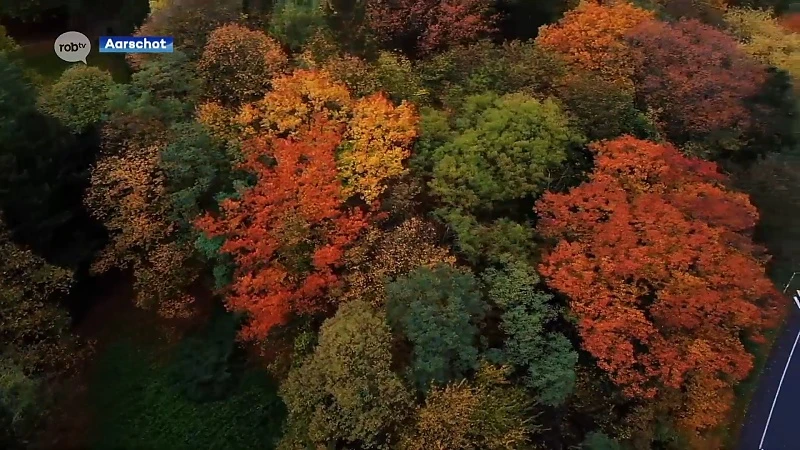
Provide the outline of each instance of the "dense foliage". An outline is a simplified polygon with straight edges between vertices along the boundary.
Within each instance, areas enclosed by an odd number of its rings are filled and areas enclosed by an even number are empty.
[[[250,312],[252,319],[243,332],[250,338],[262,338],[276,325],[285,323],[290,313],[310,313],[325,307],[326,293],[338,280],[334,270],[341,264],[345,248],[352,243],[367,223],[362,211],[344,206],[337,177],[334,150],[341,136],[326,123],[322,122],[313,126],[306,135],[296,138],[266,140],[255,138],[243,146],[244,161],[240,168],[254,174],[257,179],[255,185],[240,194],[221,203],[221,217],[204,216],[196,225],[211,237],[222,236],[227,239],[219,251],[232,255],[237,266],[235,278],[226,301],[232,309]]]
[[[727,192],[714,164],[683,157],[674,147],[626,137],[596,145],[595,169],[588,182],[564,194],[546,194],[536,207],[542,217],[539,227],[544,236],[563,238],[539,267],[549,285],[570,297],[570,309],[577,315],[584,348],[598,358],[598,363],[630,398],[665,398],[664,389],[678,389],[686,394],[681,422],[692,430],[716,425],[727,409],[731,382],[744,380],[752,367],[752,360],[739,337],[746,334],[761,340],[764,331],[777,323],[780,314],[778,293],[764,274],[760,248],[751,241],[758,214],[745,195]],[[582,288],[588,283],[592,290]]]
[[[443,265],[432,269],[421,268],[387,285],[387,317],[389,322],[412,346],[409,380],[419,389],[426,391],[431,384],[442,384],[462,377],[468,372],[477,368],[479,351],[477,341],[479,327],[484,317],[486,307],[477,288],[477,282],[471,274],[463,274],[449,266]]]
[[[800,268],[800,191],[796,77],[800,77],[800,19],[781,3],[678,0],[530,2],[511,0],[223,0],[133,0],[120,7],[94,0],[42,0],[0,5],[0,72],[0,448],[223,448],[453,450],[603,449],[608,450],[720,450],[726,447],[785,312],[786,301],[776,288]],[[92,59],[45,78],[29,53],[38,46],[24,30],[53,21],[176,38],[174,54],[127,54],[130,78],[113,76]]]
[[[312,354],[299,366],[291,372],[282,388],[282,394],[290,412],[287,433],[280,447],[287,449],[304,448],[308,444],[316,445],[334,442],[367,448],[381,448],[392,441],[392,432],[403,419],[411,402],[411,396],[398,375],[391,370],[391,333],[383,315],[364,302],[354,301],[342,306],[334,317],[325,322],[320,331],[319,343]]]

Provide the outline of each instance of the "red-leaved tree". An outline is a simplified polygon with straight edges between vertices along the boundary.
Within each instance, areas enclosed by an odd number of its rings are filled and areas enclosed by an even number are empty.
[[[497,17],[491,10],[494,2],[487,0],[369,0],[367,4],[367,18],[368,26],[384,44],[397,49],[419,50],[422,54],[454,45],[469,43],[494,31]]]
[[[258,137],[244,143],[242,169],[251,173],[257,178],[255,185],[241,192],[238,198],[223,200],[218,217],[207,215],[197,221],[197,227],[211,237],[223,236],[226,240],[220,251],[232,255],[237,266],[226,300],[229,309],[248,312],[251,320],[241,333],[244,339],[263,339],[274,326],[285,323],[291,314],[313,313],[326,309],[327,290],[338,283],[336,269],[341,265],[344,251],[358,236],[367,223],[365,215],[359,210],[344,206],[334,156],[341,139],[341,131],[329,123],[321,120],[295,138],[281,139]]]
[[[634,78],[637,95],[644,104],[657,112],[659,120],[671,141],[681,143],[717,132],[729,132],[735,135],[751,126],[751,114],[746,105],[747,99],[758,93],[766,78],[765,67],[745,54],[732,36],[695,20],[683,20],[673,24],[652,20],[640,25],[629,33],[628,39],[634,50],[636,71]]]
[[[541,219],[537,229],[545,236],[560,240],[539,266],[549,286],[568,296],[571,310],[579,319],[578,325],[584,348],[597,358],[598,363],[622,389],[627,396],[637,399],[652,399],[666,390],[686,393],[679,415],[682,427],[697,430],[716,425],[730,406],[732,385],[746,378],[753,365],[753,357],[744,347],[742,339],[761,340],[764,330],[777,325],[781,311],[779,294],[765,275],[763,251],[752,242],[752,230],[759,216],[745,194],[727,191],[716,164],[686,157],[669,144],[658,144],[626,136],[594,145],[596,168],[588,181],[565,194],[547,193],[536,205]]]

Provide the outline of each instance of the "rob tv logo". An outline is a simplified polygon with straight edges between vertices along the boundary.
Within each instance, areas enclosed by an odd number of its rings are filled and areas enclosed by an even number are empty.
[[[76,52],[80,49],[83,49],[87,47],[87,44],[83,43],[79,43],[71,42],[72,43],[63,44],[59,44],[59,51],[62,52]]]
[[[90,54],[91,48],[91,43],[87,36],[79,32],[71,31],[62,34],[57,38],[54,44],[54,48],[55,52],[59,58],[67,62],[82,62],[87,65],[86,57]]]

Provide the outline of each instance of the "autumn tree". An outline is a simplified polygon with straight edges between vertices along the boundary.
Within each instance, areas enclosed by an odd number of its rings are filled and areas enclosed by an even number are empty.
[[[281,396],[288,407],[289,415],[285,434],[278,448],[290,450],[324,446],[343,445],[352,448],[386,448],[395,440],[396,428],[406,417],[412,405],[412,396],[399,377],[392,370],[392,336],[383,314],[362,301],[354,301],[343,305],[335,316],[324,323],[320,332],[319,343],[312,354],[304,362],[291,372],[281,387]]]
[[[154,309],[167,316],[181,316],[189,314],[193,300],[185,291],[196,278],[197,272],[192,262],[192,245],[185,235],[187,220],[179,221],[184,207],[174,205],[172,196],[185,188],[186,176],[179,178],[176,171],[170,172],[171,160],[177,157],[171,151],[163,161],[162,154],[167,149],[183,148],[192,135],[185,127],[172,128],[169,124],[189,119],[197,96],[198,81],[187,68],[185,55],[175,53],[164,58],[146,62],[140,71],[134,74],[130,84],[121,87],[112,95],[110,116],[102,131],[102,153],[93,170],[85,202],[94,217],[104,224],[109,233],[109,244],[96,255],[92,270],[100,274],[114,268],[129,268],[133,270],[137,304]],[[197,169],[197,159],[184,160],[180,170],[190,173]],[[187,145],[197,155],[211,148],[199,148]],[[191,184],[196,191],[203,187],[192,180]]]
[[[328,120],[339,123],[345,123],[353,108],[353,100],[346,86],[335,81],[329,73],[322,71],[300,69],[290,74],[274,79],[272,83],[272,89],[262,100],[242,106],[235,121],[243,127],[245,136],[254,136],[260,133],[276,133],[280,135],[290,135],[298,132],[312,122],[313,117],[321,114]]]
[[[242,0],[165,0],[160,2],[157,8],[153,9],[135,33],[136,36],[172,36],[180,46],[180,50],[192,60],[198,59],[212,31],[227,23],[236,22],[242,11]],[[137,70],[144,62],[158,59],[146,54],[130,54],[126,58]]]
[[[252,123],[256,129],[261,126],[266,133],[291,134],[299,131],[310,123],[318,114],[333,122],[343,123],[352,111],[353,98],[345,85],[336,81],[330,73],[324,71],[301,69],[277,78],[273,82],[273,89],[257,102],[242,106],[237,119],[240,123]]]
[[[507,380],[507,368],[483,364],[473,382],[462,380],[450,383],[443,387],[433,387],[426,397],[424,405],[418,406],[415,413],[413,426],[404,433],[399,448],[405,450],[444,450],[449,449],[470,450],[474,449],[505,450],[528,448],[532,433],[536,427],[531,418],[532,402],[520,388],[513,385]]]
[[[411,146],[417,135],[416,123],[417,117],[413,106],[404,102],[400,106],[396,107],[380,93],[358,100],[353,108],[352,117],[349,122],[346,137],[348,142],[337,159],[341,176],[345,184],[344,195],[360,194],[368,203],[376,200],[386,188],[387,179],[395,178],[405,173],[404,161],[410,156]]]
[[[740,50],[736,40],[722,32],[694,20],[683,20],[675,24],[651,21],[632,31],[628,38],[635,50],[637,68],[635,76],[639,102],[657,112],[657,119],[666,136],[672,141],[681,144],[692,142],[706,145],[704,152],[716,157],[734,154],[746,144],[746,134],[759,124],[754,123],[748,101],[758,95],[767,78],[766,68]]]
[[[369,203],[375,202],[386,189],[389,183],[406,173],[405,163],[411,153],[411,148],[417,135],[417,114],[413,106],[402,101],[397,107],[380,92],[354,101],[346,86],[326,71],[301,69],[273,81],[273,89],[260,100],[243,105],[237,112],[216,103],[206,103],[199,108],[198,120],[209,128],[215,136],[235,142],[261,134],[291,136],[306,130],[315,116],[322,115],[328,120],[343,127],[344,133],[340,149],[337,153],[337,165],[343,185],[343,196],[359,195]]]
[[[740,8],[731,8],[726,11],[724,18],[729,30],[740,40],[742,49],[747,53],[767,64],[780,68],[786,71],[796,79],[800,76],[800,34],[787,29],[768,11]]]
[[[4,358],[11,358],[26,374],[49,375],[72,368],[76,359],[76,340],[70,333],[70,317],[59,305],[59,301],[63,300],[73,283],[73,275],[71,271],[49,264],[29,250],[14,243],[4,223],[0,223],[0,252],[3,256],[0,274],[0,334],[1,338],[0,354]]]
[[[135,278],[134,284],[138,306],[154,309],[167,316],[186,315],[193,299],[184,292],[196,276],[189,263],[191,256],[191,244],[177,240],[178,225],[170,219],[170,206],[163,173],[159,166],[160,146],[155,143],[139,147],[129,147],[125,154],[107,156],[98,162],[92,173],[91,186],[86,199],[87,205],[97,219],[101,220],[111,233],[110,244],[98,254],[92,268],[95,273],[103,273],[113,268],[132,268]]]
[[[386,285],[387,317],[392,328],[410,342],[413,347],[408,375],[413,384],[421,391],[427,391],[433,384],[443,384],[463,377],[478,367],[478,330],[487,308],[478,288],[478,283],[474,276],[447,265],[439,265],[433,268],[422,267]]]
[[[570,65],[577,69],[596,72],[600,76],[611,81],[628,82],[634,71],[634,62],[631,57],[631,51],[624,38],[631,30],[644,23],[654,19],[654,14],[624,1],[607,4],[589,0],[583,2],[576,8],[567,12],[558,23],[541,27],[535,43],[545,49],[555,51]]]
[[[344,299],[368,299],[376,306],[382,306],[385,302],[384,284],[393,281],[398,277],[406,275],[419,267],[434,267],[440,264],[455,264],[455,259],[446,248],[439,246],[436,238],[437,232],[433,225],[417,217],[412,217],[389,231],[374,227],[370,228],[363,238],[345,254],[345,268],[349,271],[345,278],[346,286],[343,295]]]
[[[206,93],[212,98],[232,105],[262,98],[269,88],[271,79],[284,70],[288,63],[288,58],[278,43],[262,32],[251,30],[238,24],[228,24],[212,31],[197,64],[199,74],[206,82]]]
[[[113,85],[113,81],[110,74],[95,67],[87,66],[77,66],[66,70],[53,85],[48,88],[39,98],[40,107],[47,113],[57,119],[75,133],[79,133],[94,125],[98,124],[107,117],[109,106],[109,95]]]
[[[540,403],[555,406],[563,404],[573,391],[576,377],[575,370],[578,355],[573,349],[570,341],[562,334],[552,330],[552,322],[558,318],[560,311],[552,305],[552,296],[540,290],[538,286],[539,278],[534,269],[526,264],[518,262],[510,262],[501,270],[491,268],[484,273],[483,280],[488,289],[488,298],[503,311],[501,328],[505,335],[503,347],[497,356],[505,363],[513,365],[521,369],[525,386],[535,391]]]
[[[321,119],[309,131],[292,138],[255,138],[245,143],[242,149],[244,160],[238,168],[255,176],[255,184],[221,203],[219,216],[206,215],[196,222],[197,227],[211,237],[224,237],[225,241],[220,250],[232,256],[237,266],[233,283],[227,293],[226,302],[230,309],[249,313],[251,319],[241,333],[245,339],[263,339],[274,326],[285,323],[292,313],[306,313],[324,310],[326,291],[340,282],[336,270],[342,263],[343,252],[358,236],[367,223],[362,213],[343,204],[341,185],[336,171],[335,150],[341,140],[341,135],[332,124]]]
[[[392,49],[427,53],[454,45],[468,43],[495,31],[496,16],[491,11],[492,3],[484,0],[401,0],[395,3],[384,0],[370,0],[367,4],[366,20],[369,28],[384,45]]]
[[[597,363],[630,398],[651,400],[672,392],[684,392],[683,410],[674,412],[683,428],[692,432],[716,425],[730,406],[730,388],[746,377],[753,366],[753,357],[744,347],[743,338],[761,342],[765,331],[777,325],[780,317],[780,296],[765,275],[761,249],[752,242],[752,230],[759,216],[746,195],[729,191],[715,164],[685,157],[672,146],[624,137],[594,145],[596,168],[589,181],[565,194],[548,193],[538,202],[539,230],[544,236],[561,239],[539,267],[549,286],[568,297],[571,311],[577,317],[584,348],[597,359]]]

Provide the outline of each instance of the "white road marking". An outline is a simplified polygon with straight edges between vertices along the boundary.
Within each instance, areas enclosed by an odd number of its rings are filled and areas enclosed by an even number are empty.
[[[800,296],[794,296],[794,300],[799,309],[800,307]]]
[[[779,384],[775,397],[773,401],[766,425],[759,445],[759,450],[763,450],[763,444],[766,436],[773,412],[775,406],[786,374],[798,342],[800,339],[800,331],[795,340],[788,359],[786,364],[781,378]]]

